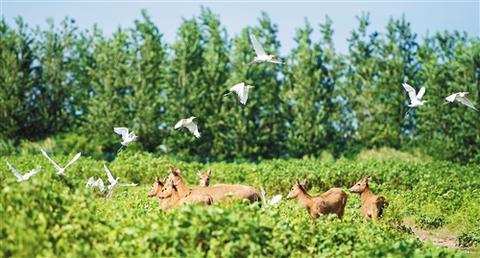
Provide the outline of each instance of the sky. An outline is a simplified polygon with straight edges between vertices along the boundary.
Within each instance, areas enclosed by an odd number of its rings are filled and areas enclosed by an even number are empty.
[[[318,24],[324,21],[327,14],[333,21],[334,35],[334,42],[338,51],[344,54],[347,50],[347,39],[351,31],[358,26],[356,17],[364,12],[370,13],[371,31],[377,30],[382,33],[390,17],[401,18],[403,14],[411,24],[413,31],[419,34],[419,40],[427,34],[431,35],[438,31],[452,31],[457,30],[467,32],[469,36],[480,38],[480,0],[439,0],[435,1],[429,0],[345,0],[335,1],[331,0],[275,1],[230,0],[216,1],[184,1],[122,0],[118,1],[108,0],[97,1],[91,0],[0,0],[0,13],[12,26],[15,18],[21,15],[30,27],[46,27],[46,18],[52,18],[57,23],[67,16],[75,19],[80,29],[91,29],[95,23],[108,35],[115,31],[119,26],[123,28],[131,27],[134,20],[141,17],[141,10],[146,9],[163,34],[167,44],[175,41],[177,29],[183,18],[190,18],[199,14],[202,6],[208,7],[216,14],[220,16],[221,23],[227,30],[230,38],[234,36],[247,26],[255,26],[262,11],[267,12],[274,23],[278,25],[278,35],[281,45],[280,53],[286,55],[295,45],[293,38],[297,29],[303,27],[306,17],[315,28],[313,39],[319,39],[319,28]]]

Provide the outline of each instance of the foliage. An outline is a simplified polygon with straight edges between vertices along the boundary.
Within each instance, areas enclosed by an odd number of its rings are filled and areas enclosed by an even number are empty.
[[[288,257],[314,256],[319,257],[462,257],[462,253],[421,243],[402,222],[413,217],[417,221],[427,214],[440,214],[444,219],[440,228],[454,228],[460,245],[466,246],[476,242],[479,225],[480,182],[476,176],[480,171],[476,165],[462,166],[454,163],[385,158],[366,157],[354,161],[342,159],[336,161],[312,159],[269,160],[257,164],[216,162],[207,164],[180,161],[166,157],[155,157],[151,154],[134,152],[128,149],[118,155],[109,166],[115,176],[126,182],[139,182],[141,186],[133,188],[118,188],[111,199],[98,198],[85,187],[86,179],[91,176],[106,178],[101,161],[84,157],[68,169],[64,177],[57,177],[47,159],[40,155],[5,156],[0,158],[0,163],[11,162],[22,172],[42,165],[42,171],[26,182],[18,183],[5,165],[0,166],[0,215],[3,219],[0,225],[0,251],[2,256],[134,256],[151,257],[155,256]],[[282,201],[279,206],[269,208],[238,202],[208,206],[187,206],[166,212],[159,210],[157,200],[147,197],[146,192],[156,176],[165,176],[170,165],[178,166],[189,184],[195,186],[198,182],[195,174],[196,170],[212,169],[212,184],[221,182],[242,183],[265,188],[268,196],[280,193],[285,196],[296,178],[308,178],[309,191],[313,193],[337,186],[347,189],[360,178],[366,175],[374,176],[370,186],[374,193],[385,195],[389,203],[382,219],[376,223],[364,223],[359,211],[360,197],[349,193],[345,217],[342,222],[331,215],[323,218],[313,227],[304,209],[294,201]],[[72,156],[53,155],[60,164],[67,162]]]
[[[457,104],[442,105],[445,97],[454,92],[469,91],[469,97],[476,105],[480,106],[480,40],[460,32],[437,32],[420,40],[405,17],[390,20],[383,31],[371,31],[368,13],[358,17],[358,25],[348,39],[348,53],[338,54],[333,43],[333,22],[328,17],[316,28],[307,21],[295,37],[296,45],[291,52],[280,58],[286,65],[261,64],[247,65],[255,56],[248,35],[254,34],[269,54],[279,55],[278,26],[263,12],[254,26],[245,28],[231,39],[218,16],[207,8],[202,8],[199,15],[182,20],[175,42],[170,45],[165,43],[161,31],[144,10],[130,28],[120,28],[108,37],[95,26],[90,30],[80,31],[72,18],[66,18],[57,25],[51,20],[46,29],[30,29],[20,17],[14,26],[0,20],[0,111],[0,137],[18,146],[21,142],[41,140],[58,134],[71,133],[81,135],[100,146],[101,152],[111,157],[118,147],[119,137],[111,132],[114,126],[127,126],[138,134],[138,148],[152,152],[163,152],[199,160],[227,159],[231,160],[320,156],[323,151],[330,151],[336,158],[353,155],[364,149],[386,147],[423,153],[438,159],[478,163],[480,159],[480,113]],[[428,103],[405,118],[407,95],[401,85],[405,80],[418,89],[425,85]],[[240,105],[235,97],[221,97],[232,86],[240,81],[254,86],[246,106]],[[175,132],[172,127],[180,119],[196,115],[202,137],[198,140],[185,132]],[[316,29],[320,32],[320,38],[311,38]]]

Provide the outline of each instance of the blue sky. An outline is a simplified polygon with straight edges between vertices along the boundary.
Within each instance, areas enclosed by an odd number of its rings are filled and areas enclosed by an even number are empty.
[[[139,18],[141,9],[146,9],[163,34],[166,41],[171,44],[175,39],[177,29],[183,17],[188,18],[199,14],[201,5],[208,7],[215,13],[219,15],[222,23],[226,28],[231,38],[246,26],[256,25],[261,11],[266,11],[274,22],[279,26],[279,38],[282,44],[281,53],[285,54],[295,45],[293,38],[296,29],[303,26],[305,17],[317,28],[313,37],[319,37],[318,30],[318,24],[324,21],[326,14],[333,20],[335,33],[334,40],[337,49],[341,52],[348,50],[346,40],[351,30],[357,26],[356,16],[369,11],[372,25],[371,30],[383,31],[389,17],[399,18],[403,15],[411,22],[413,30],[419,34],[420,39],[428,33],[432,34],[437,31],[452,30],[466,31],[470,36],[480,37],[480,0],[456,1],[447,1],[443,0],[435,1],[426,0],[420,1],[405,0],[383,1],[374,0],[354,1],[295,1],[271,2],[263,1],[259,3],[250,1],[184,1],[180,3],[172,1],[167,2],[141,1],[119,1],[105,0],[101,1],[85,0],[71,0],[67,1],[51,0],[46,1],[32,0],[0,0],[1,12],[9,24],[13,24],[14,18],[22,15],[31,27],[37,26],[46,27],[46,18],[53,18],[56,23],[66,16],[74,18],[81,29],[91,28],[95,22],[105,33],[110,34],[119,27],[131,27],[134,19]]]

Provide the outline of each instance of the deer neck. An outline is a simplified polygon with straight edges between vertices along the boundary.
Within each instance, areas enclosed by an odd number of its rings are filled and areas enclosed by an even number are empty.
[[[180,196],[186,196],[188,194],[189,190],[185,184],[185,183],[182,178],[178,181],[178,185],[176,185],[177,191],[174,192]]]
[[[361,195],[361,199],[362,203],[366,202],[368,200],[373,196],[375,195],[370,191],[368,187],[366,187],[364,191],[359,195]]]
[[[304,191],[300,191],[300,192],[297,197],[299,202],[303,207],[308,208],[310,205],[311,207],[312,198],[308,193]]]

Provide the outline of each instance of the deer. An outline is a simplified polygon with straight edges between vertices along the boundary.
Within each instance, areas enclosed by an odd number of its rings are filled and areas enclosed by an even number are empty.
[[[199,195],[206,194],[211,196],[214,202],[224,201],[231,197],[243,200],[245,199],[250,201],[251,203],[256,202],[261,200],[259,193],[252,187],[244,185],[224,184],[218,184],[213,186],[192,188],[188,188],[183,178],[179,169],[175,169],[171,168],[170,171],[169,178],[173,183],[181,197],[185,197],[189,194],[195,195]]]
[[[199,179],[199,186],[202,187],[208,187],[209,185],[209,180],[211,172],[211,170],[209,169],[206,171],[208,172],[202,173],[200,171],[196,173],[196,174]]]
[[[162,189],[162,190],[158,196],[160,200],[167,199],[168,206],[163,209],[168,209],[177,206],[185,204],[199,204],[212,205],[213,201],[212,197],[207,194],[200,194],[196,195],[189,193],[185,197],[181,197],[175,185],[171,181],[166,184]]]
[[[209,205],[213,203],[212,198],[206,194],[197,196],[189,195],[185,197],[180,197],[178,191],[171,181],[166,178],[162,180],[158,177],[157,177],[148,195],[150,197],[155,197],[159,198],[160,206],[161,210],[165,210],[184,204],[205,204]]]
[[[343,218],[345,206],[347,201],[347,195],[342,189],[338,188],[332,188],[325,192],[314,196],[309,195],[305,187],[305,181],[301,182],[297,179],[286,198],[288,200],[295,198],[297,198],[300,204],[307,209],[307,211],[312,220],[312,223],[315,224],[319,216],[329,214],[335,214],[341,219]]]
[[[388,204],[386,201],[384,196],[378,196],[372,193],[369,188],[368,184],[372,177],[368,176],[359,181],[349,189],[350,192],[355,193],[359,193],[361,200],[361,211],[365,220],[371,219],[373,222],[382,216],[383,210]]]

